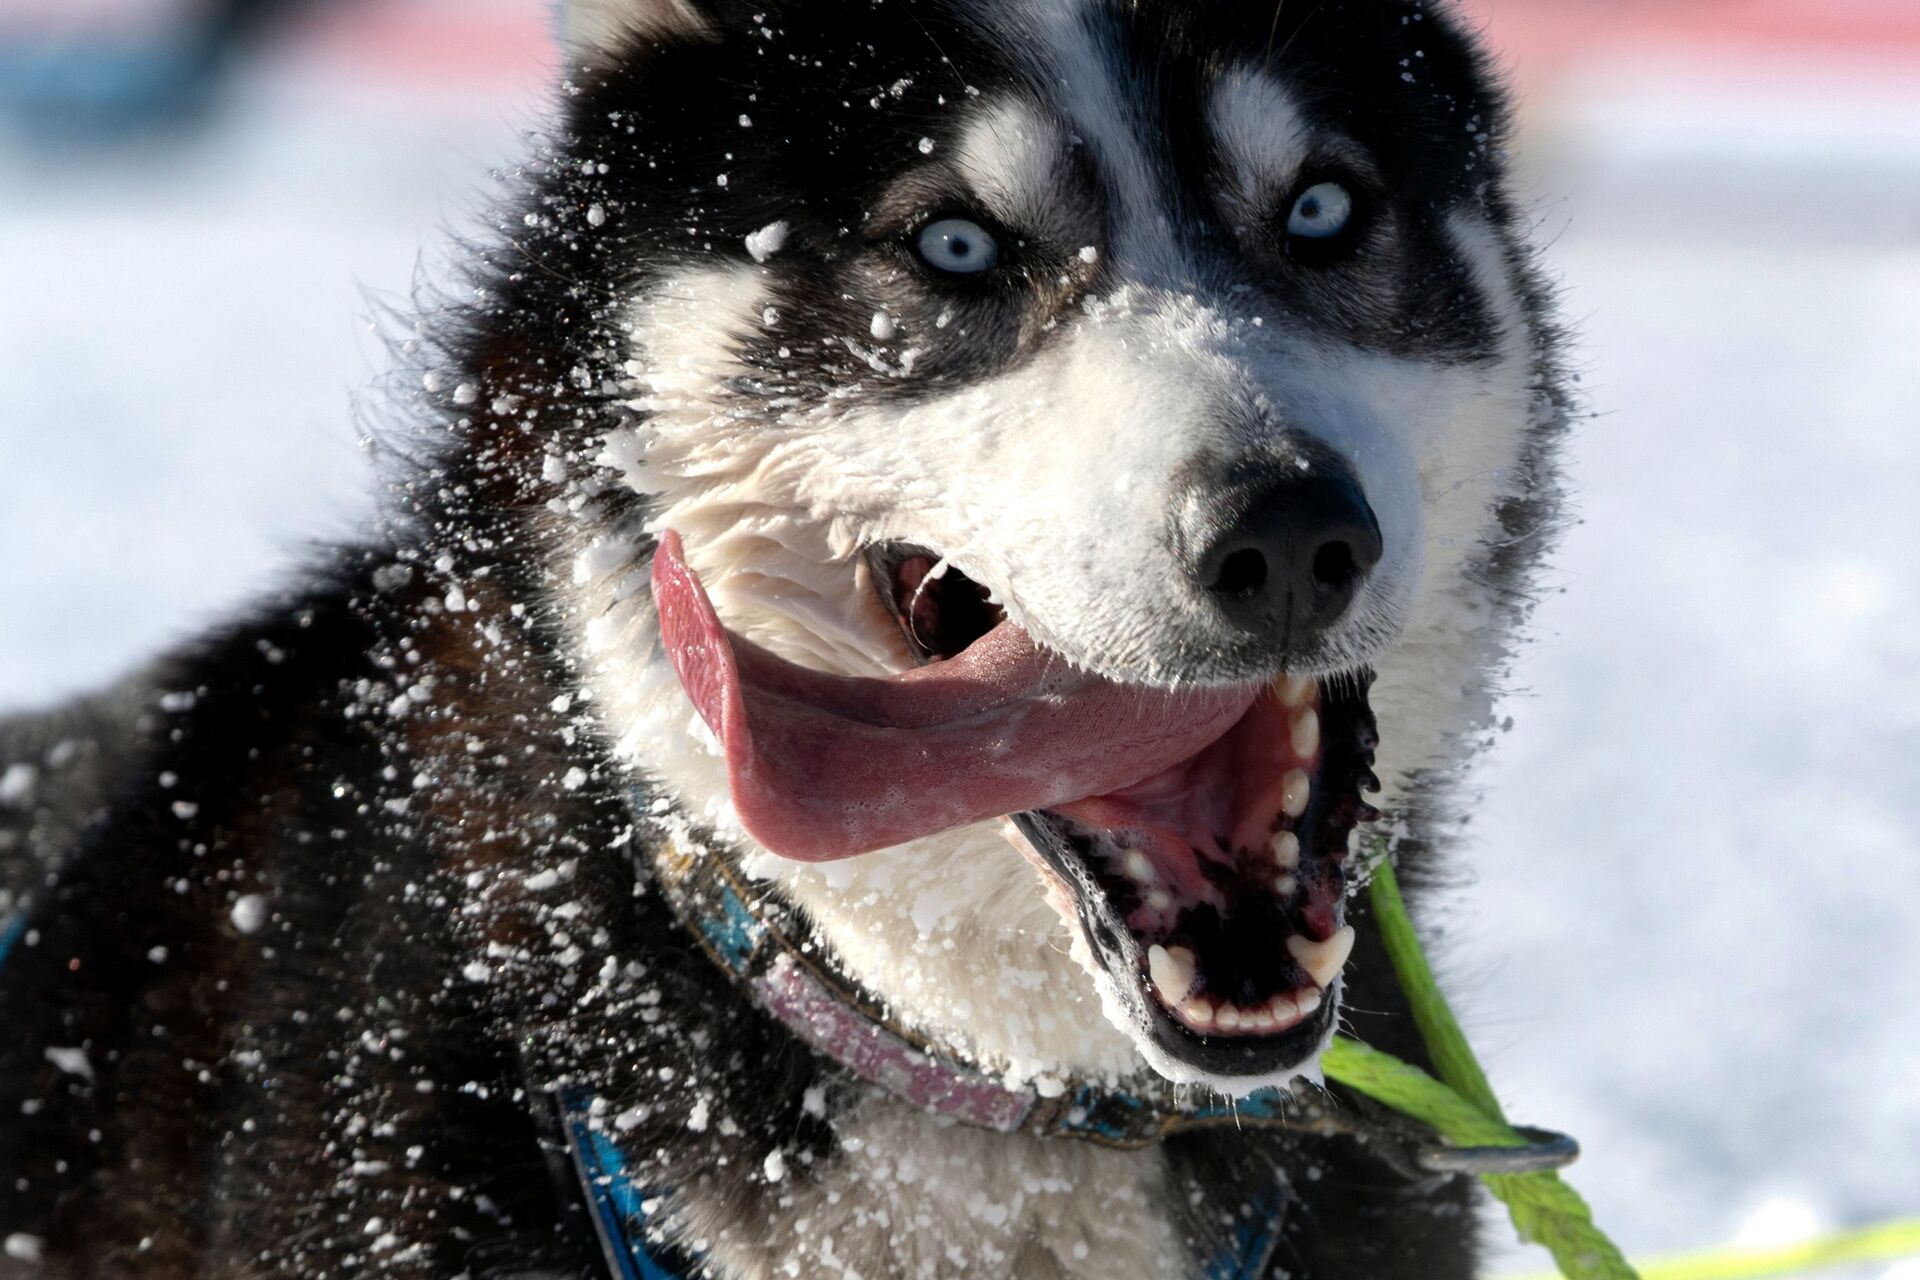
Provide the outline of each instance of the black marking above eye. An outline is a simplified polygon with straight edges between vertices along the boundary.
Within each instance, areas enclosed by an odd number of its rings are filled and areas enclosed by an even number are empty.
[[[936,271],[951,275],[975,275],[991,269],[999,261],[999,245],[992,233],[978,223],[965,218],[944,218],[929,224],[919,232],[914,247],[921,260]]]

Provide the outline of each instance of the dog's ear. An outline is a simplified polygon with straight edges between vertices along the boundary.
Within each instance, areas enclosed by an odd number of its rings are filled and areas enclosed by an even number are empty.
[[[585,62],[599,62],[614,55],[635,40],[701,33],[710,28],[704,5],[696,0],[559,0],[562,37],[570,55]]]

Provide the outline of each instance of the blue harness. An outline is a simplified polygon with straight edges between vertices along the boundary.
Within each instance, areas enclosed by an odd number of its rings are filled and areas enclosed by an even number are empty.
[[[26,912],[22,909],[0,927],[0,966],[4,966],[7,958],[13,947],[25,933],[27,929],[27,921]]]
[[[616,1143],[589,1123],[592,1096],[576,1090],[562,1090],[555,1099],[568,1156],[602,1255],[609,1280],[682,1280],[683,1273],[657,1256],[647,1239],[646,1195],[628,1174],[626,1160]]]

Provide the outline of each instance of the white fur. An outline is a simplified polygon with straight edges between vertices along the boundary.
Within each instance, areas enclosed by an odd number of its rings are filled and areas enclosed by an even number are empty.
[[[997,27],[1012,56],[1029,60],[1040,79],[1053,87],[1056,104],[1076,136],[1086,141],[1098,156],[1116,203],[1108,210],[1114,256],[1126,262],[1138,280],[1163,282],[1191,280],[1193,269],[1156,197],[1160,184],[1149,148],[1143,145],[1144,131],[1154,127],[1136,110],[1137,96],[1113,67],[1113,53],[1096,34],[1102,26],[1085,22],[1085,5],[1047,0],[1011,0],[981,5],[981,18]]]
[[[1220,146],[1235,185],[1224,194],[1244,216],[1276,198],[1290,183],[1308,157],[1312,136],[1290,94],[1271,77],[1248,67],[1235,67],[1220,78],[1207,104],[1209,125]]]
[[[570,52],[590,62],[609,58],[638,38],[704,31],[704,22],[681,0],[562,0],[561,13],[562,36]]]
[[[1164,1158],[1158,1149],[1125,1152],[943,1124],[909,1105],[876,1095],[833,1123],[838,1151],[819,1173],[804,1179],[788,1179],[768,1190],[761,1211],[741,1218],[696,1201],[676,1228],[681,1238],[703,1241],[716,1273],[745,1280],[780,1280],[785,1277],[859,1277],[863,1280],[920,1280],[957,1275],[1017,1277],[1021,1280],[1114,1280],[1117,1276],[1178,1280],[1192,1269],[1170,1225]]]
[[[1070,141],[1057,120],[1047,118],[1024,100],[991,104],[967,123],[956,154],[960,174],[983,207],[1007,225],[1029,231],[1055,243],[1076,243],[1090,231],[1069,217],[1061,193],[1067,180]]]

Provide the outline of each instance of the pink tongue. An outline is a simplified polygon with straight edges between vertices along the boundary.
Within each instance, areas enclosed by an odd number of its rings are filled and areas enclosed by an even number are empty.
[[[1024,630],[1005,622],[955,658],[882,679],[840,677],[805,670],[727,632],[683,555],[677,533],[663,532],[652,566],[653,593],[664,639],[683,688],[724,745],[733,801],[744,827],[769,851],[806,862],[841,859],[999,815],[1055,806],[1119,790],[1191,757],[1230,730],[1252,703],[1257,687],[1172,692],[1113,683],[1078,671],[1038,648]]]

